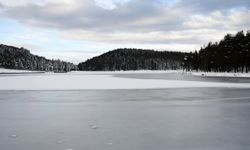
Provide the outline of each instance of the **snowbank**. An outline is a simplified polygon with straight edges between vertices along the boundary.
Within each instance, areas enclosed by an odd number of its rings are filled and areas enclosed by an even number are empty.
[[[0,74],[18,74],[25,73],[23,74],[28,73],[43,73],[43,71],[37,71],[23,70],[10,69],[0,68]]]
[[[111,75],[100,73],[95,72],[95,74],[90,74],[83,72],[76,72],[72,73],[66,73],[56,74],[52,73],[48,74],[42,74],[20,75],[8,75],[0,76],[0,90],[70,90],[93,89],[146,89],[169,88],[181,88],[202,87],[223,87],[246,88],[250,88],[250,83],[222,83],[210,82],[188,81],[175,80],[143,79],[119,78]]]
[[[201,76],[216,77],[243,77],[250,78],[250,73],[241,73],[225,72],[187,72],[188,75]]]

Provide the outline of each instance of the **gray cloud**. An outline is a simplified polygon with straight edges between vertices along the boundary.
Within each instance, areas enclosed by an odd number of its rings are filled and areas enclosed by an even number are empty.
[[[125,4],[121,5],[114,9],[110,10],[104,9],[97,6],[94,2],[89,0],[85,0],[84,2],[80,1],[76,1],[72,4],[64,3],[59,3],[43,5],[32,4],[28,4],[23,6],[9,7],[6,11],[6,16],[16,19],[21,22],[26,23],[32,25],[50,27],[61,29],[79,29],[101,31],[136,31],[140,31],[165,30],[177,28],[183,19],[181,18],[186,16],[181,11],[172,9],[165,6],[157,5],[157,3],[152,0],[133,0]]]
[[[203,14],[212,12],[218,10],[222,11],[226,11],[230,9],[245,7],[245,8],[249,9],[250,5],[250,1],[248,0],[180,0],[176,5],[176,7],[186,7],[190,8],[193,12]]]
[[[76,0],[72,1],[67,0],[59,2],[51,3],[46,3],[42,5],[34,3],[28,3],[24,5],[14,6],[5,6],[4,16],[14,19],[24,24],[40,27],[57,29],[62,32],[63,37],[72,39],[96,41],[115,42],[122,42],[155,43],[170,43],[174,42],[195,44],[193,43],[201,43],[207,40],[213,40],[215,36],[221,35],[229,31],[235,31],[249,28],[250,24],[249,20],[250,14],[249,10],[250,4],[249,0],[190,0],[176,0],[176,2],[171,5],[164,0],[132,0],[125,3],[114,3],[111,9],[102,8],[92,0]],[[210,36],[206,33],[215,33],[218,32],[217,35]]]

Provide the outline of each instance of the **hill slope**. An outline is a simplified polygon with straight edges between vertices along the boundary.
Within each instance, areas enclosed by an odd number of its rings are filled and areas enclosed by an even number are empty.
[[[103,71],[124,70],[155,70],[176,69],[180,69],[182,65],[183,60],[186,53],[177,52],[157,51],[150,50],[134,49],[128,49],[124,48],[126,49],[118,49],[105,53],[101,55],[88,60],[85,62],[79,64],[78,66],[79,70],[92,71]]]
[[[9,46],[1,44],[0,47],[0,67],[11,69],[18,69],[33,70],[46,71],[65,72],[78,68],[72,63],[66,62],[58,60],[51,60],[44,58],[46,57],[42,57],[35,55],[31,54],[29,50],[23,48],[19,48],[11,46]]]

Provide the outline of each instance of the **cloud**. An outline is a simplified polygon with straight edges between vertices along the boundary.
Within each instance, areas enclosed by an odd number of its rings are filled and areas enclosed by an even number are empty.
[[[44,5],[40,5],[33,3],[29,3],[23,6],[9,7],[6,11],[6,16],[27,24],[32,25],[46,27],[53,27],[53,28],[66,30],[69,29],[81,29],[88,30],[105,32],[118,31],[125,31],[138,30],[142,31],[163,30],[170,29],[172,28],[182,21],[179,19],[183,11],[176,10],[172,10],[165,5],[161,5],[151,0],[135,0],[131,1],[122,4],[114,3],[109,4],[109,6],[114,9],[105,9],[102,7],[100,7],[100,2],[89,0],[79,1],[81,0],[76,0],[74,1],[66,1],[58,3],[49,3]]]
[[[29,26],[42,28],[50,30],[57,30],[64,39],[89,41],[113,43],[120,43],[127,44],[131,43],[160,45],[165,44],[178,44],[201,45],[211,40],[219,40],[228,32],[233,32],[250,27],[250,12],[249,10],[250,4],[249,0],[208,0],[204,1],[198,0],[51,0],[22,0],[21,4],[19,0],[0,0],[4,8],[4,16],[18,21],[23,24]]]
[[[78,31],[80,30],[64,32],[62,36],[66,39],[77,40],[86,40],[103,42],[112,43],[122,43],[125,45],[130,43],[147,44],[155,44],[153,45],[165,43],[166,44],[173,44],[175,43],[190,44],[205,43],[215,36],[217,37],[212,41],[217,40],[219,40],[222,36],[226,34],[228,32],[223,31],[219,32],[216,30],[212,30],[200,29],[198,30],[190,30],[172,31],[168,31],[148,32],[147,34],[141,33],[122,33],[124,32],[118,33],[99,33],[84,31]]]
[[[243,10],[241,11],[233,11],[231,15],[229,15],[227,21],[228,19],[227,24],[228,22],[228,28],[233,28],[240,29],[240,28],[245,30],[249,30],[250,28],[249,29],[250,25],[250,19],[249,21],[250,15],[250,10]]]
[[[30,4],[44,5],[50,3],[55,3],[71,1],[72,0],[1,0],[0,3],[1,3],[6,6],[10,7],[23,6]]]
[[[213,12],[208,15],[192,15],[190,19],[183,23],[185,27],[189,28],[190,29],[205,29],[203,28],[212,29],[217,29],[219,30],[224,29],[228,30],[232,29],[243,30],[247,30],[250,26],[250,22],[248,18],[250,18],[250,10],[243,9],[241,10],[236,10],[232,11],[227,14],[223,14],[222,12],[218,11]]]

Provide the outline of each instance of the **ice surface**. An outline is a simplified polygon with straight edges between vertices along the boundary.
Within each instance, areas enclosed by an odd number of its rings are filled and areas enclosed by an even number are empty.
[[[128,90],[89,90],[67,91],[0,91],[0,150],[97,150],[186,150],[249,150],[250,144],[250,98],[250,94],[249,89],[235,88],[181,88],[179,89],[162,89]],[[94,125],[100,127],[96,130],[90,129],[90,125]],[[16,134],[19,138],[10,138],[11,134]],[[58,140],[63,140],[62,144],[57,143]]]
[[[11,138],[15,138],[19,137],[15,134],[10,135]]]
[[[110,142],[106,144],[109,146],[113,146],[113,143]]]
[[[58,144],[62,144],[64,142],[62,140],[58,140],[57,143]]]
[[[90,125],[90,128],[95,130],[99,128],[95,125]]]
[[[70,73],[63,73],[55,74],[57,73],[37,74],[32,74],[24,75],[26,74],[6,75],[0,75],[0,90],[69,90],[92,89],[149,89],[172,88],[179,88],[202,87],[223,87],[246,88],[250,88],[250,83],[238,83],[214,82],[192,81],[171,80],[155,79],[141,79],[127,78],[113,77],[117,73],[111,72],[74,72]],[[148,73],[148,71],[143,71],[139,73]],[[158,71],[159,74],[164,72]],[[123,72],[117,72],[120,74]],[[131,74],[132,72],[128,72]]]

